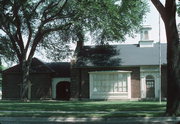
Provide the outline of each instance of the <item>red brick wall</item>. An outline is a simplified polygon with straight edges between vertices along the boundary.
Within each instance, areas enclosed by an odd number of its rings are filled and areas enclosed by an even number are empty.
[[[19,99],[20,97],[20,85],[19,85],[21,81],[21,79],[19,75],[18,74],[14,74],[4,75],[3,73],[2,88],[2,99]]]
[[[51,89],[52,89],[51,75],[49,74],[43,74],[39,73],[41,74],[32,74],[30,78],[32,83],[31,90],[31,95],[32,99],[51,99],[52,97],[52,93]]]
[[[52,95],[51,90],[51,75],[49,74],[44,74],[38,73],[40,74],[31,74],[30,78],[31,80],[32,85],[31,90],[31,98],[34,99],[50,99]],[[9,74],[3,74],[2,89],[2,99],[19,99],[20,97],[20,85],[19,85],[21,82],[21,75],[18,73],[11,73]]]
[[[69,97],[74,98],[79,98],[80,93],[79,95],[79,89],[80,85],[79,87],[80,81],[80,69],[78,69],[72,68],[71,71],[71,84],[70,88],[71,96]]]

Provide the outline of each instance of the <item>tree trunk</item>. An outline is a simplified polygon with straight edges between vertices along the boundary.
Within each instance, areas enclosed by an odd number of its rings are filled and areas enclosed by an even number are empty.
[[[177,29],[176,20],[176,1],[174,0],[166,0],[165,5],[165,6],[159,1],[161,0],[151,0],[154,5],[157,9],[161,16],[164,22],[166,30],[167,42],[167,96],[166,115],[167,115],[171,116],[176,114],[178,111],[180,103],[180,62],[180,44],[179,37]]]
[[[177,30],[175,18],[171,18],[165,21],[164,20],[166,29],[167,43],[167,98],[166,115],[170,116],[175,115],[176,115],[178,111],[180,103],[180,46],[178,32]]]
[[[30,74],[29,76],[30,66],[30,62],[25,59],[27,58],[23,57],[21,65],[22,71],[22,80],[21,89],[19,90],[21,90],[20,94],[21,100],[28,100],[28,93],[27,95],[28,91],[28,85],[29,87],[28,83],[30,82],[29,78]]]

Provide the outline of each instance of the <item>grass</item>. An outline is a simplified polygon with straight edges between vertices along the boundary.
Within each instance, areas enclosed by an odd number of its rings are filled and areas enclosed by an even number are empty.
[[[164,113],[161,111],[165,111],[165,104],[167,103],[163,102],[164,103],[160,104],[157,102],[131,102],[111,101],[71,101],[67,102],[61,101],[33,101],[29,102],[15,101],[0,101],[0,111],[14,111],[14,112],[2,112],[0,114],[1,118],[3,116],[19,116],[44,117],[58,116],[65,117],[128,117],[132,117],[156,116],[160,116]],[[47,112],[43,113],[37,111],[76,111],[85,112],[87,111],[92,113],[51,113]],[[98,113],[93,113],[95,111],[97,112],[101,111],[105,111],[107,113],[96,114]],[[126,113],[114,113],[119,111],[129,111],[129,112]],[[29,113],[24,112],[18,113],[20,112],[15,112],[15,111],[34,111],[32,112],[27,112]],[[136,113],[132,112],[130,112],[130,111],[137,111]],[[158,111],[156,112],[151,112],[153,111]],[[147,112],[142,112],[142,111],[146,111]]]

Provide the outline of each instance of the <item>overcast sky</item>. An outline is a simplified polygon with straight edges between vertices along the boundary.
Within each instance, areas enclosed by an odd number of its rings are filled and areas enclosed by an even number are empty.
[[[144,25],[150,25],[152,28],[151,35],[151,39],[155,41],[155,42],[159,42],[159,14],[156,9],[150,1],[151,0],[147,0],[149,1],[150,8],[150,12],[148,13],[147,14],[144,20],[143,26]],[[140,36],[139,34],[135,34],[136,36],[135,38],[131,38],[127,37],[125,42],[123,43],[128,44],[138,44],[139,40],[140,40]],[[160,32],[161,39],[160,37],[162,43],[166,43],[166,38],[164,24],[161,19],[160,25],[161,29],[160,27],[161,34]],[[180,23],[180,17],[177,17],[177,24]],[[89,45],[92,43],[90,42],[86,43],[85,44],[85,45]],[[166,1],[164,0],[160,0],[164,3]],[[75,45],[72,45],[72,47],[75,47]],[[44,59],[44,57],[40,57],[40,58]],[[36,57],[37,57],[37,55],[35,55]],[[39,56],[38,54],[38,58]]]
[[[150,1],[149,3],[150,7],[150,11],[151,12],[147,13],[147,15],[144,20],[144,23],[142,24],[146,25],[150,25],[152,28],[151,35],[151,39],[155,41],[155,42],[159,42],[159,14],[154,6]],[[160,21],[161,19],[160,24],[160,28],[161,26],[160,30],[161,34],[160,32],[160,38],[162,43],[166,43],[166,39],[165,30],[164,24],[161,18]],[[125,43],[130,44],[134,44],[139,43],[137,42],[141,39],[140,38],[139,34],[136,34],[137,37],[133,38],[127,38],[127,41],[126,39]],[[180,17],[177,17],[177,24],[180,23]],[[161,0],[164,5],[165,0]]]

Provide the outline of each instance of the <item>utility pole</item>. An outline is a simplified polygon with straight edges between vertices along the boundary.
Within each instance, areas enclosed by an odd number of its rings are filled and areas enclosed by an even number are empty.
[[[162,102],[161,97],[161,62],[162,64],[161,59],[161,55],[162,57],[161,52],[161,31],[160,18],[160,14],[159,17],[159,102],[161,105],[161,100]]]
[[[0,53],[0,74],[2,70],[2,63],[1,58],[2,60],[2,55]]]
[[[0,66],[2,66],[2,62],[1,59],[2,55],[0,53]]]

